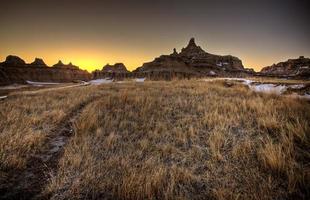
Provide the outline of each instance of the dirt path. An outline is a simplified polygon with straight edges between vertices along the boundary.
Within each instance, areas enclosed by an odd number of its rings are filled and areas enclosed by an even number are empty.
[[[1,87],[0,90],[0,100],[4,100],[9,97],[12,96],[20,95],[20,94],[24,95],[31,94],[37,94],[42,92],[60,90],[70,88],[80,87],[87,86],[91,85],[91,84],[87,82],[82,82],[84,83],[75,84],[71,85],[61,86],[42,88],[34,87],[31,89],[36,89],[34,90],[24,90],[24,88],[31,87],[31,85],[25,85],[18,87],[15,88],[17,89],[11,88],[13,89],[6,89],[6,87],[11,87],[9,86]]]
[[[64,148],[72,135],[73,137],[73,124],[77,119],[84,108],[91,103],[97,100],[101,96],[96,96],[84,102],[77,106],[69,113],[66,116],[57,126],[46,139],[45,144],[41,151],[37,152],[33,155],[30,158],[27,162],[26,169],[22,171],[16,172],[12,172],[13,174],[8,178],[6,188],[1,188],[0,195],[0,199],[44,199],[40,194],[44,188],[52,174],[57,172],[59,160],[62,157]]]
[[[42,92],[51,91],[59,90],[64,89],[77,87],[86,86],[90,85],[91,84],[84,82],[86,83],[76,84],[78,85],[73,85],[58,87],[48,88],[32,91],[25,91],[19,93],[21,94],[37,94]]]

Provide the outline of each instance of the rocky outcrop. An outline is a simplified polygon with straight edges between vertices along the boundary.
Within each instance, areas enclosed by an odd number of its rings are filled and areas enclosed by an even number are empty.
[[[8,56],[4,62],[0,64],[0,85],[4,85],[16,83],[25,83],[27,80],[31,81],[50,82],[69,82],[81,80],[91,80],[91,74],[84,70],[78,69],[80,68],[71,64],[64,65],[61,61],[52,67],[47,66],[42,59],[36,58],[34,62],[27,64],[20,58],[16,56]]]
[[[129,72],[123,63],[117,63],[113,65],[106,64],[108,65],[105,65],[102,69],[103,72],[116,73],[127,73]]]
[[[157,58],[153,61],[148,63],[144,63],[141,67],[137,68],[133,73],[137,76],[142,76],[144,75],[150,77],[156,75],[156,79],[163,75],[162,77],[166,79],[177,78],[190,77],[219,76],[246,76],[254,74],[255,72],[249,69],[245,69],[240,59],[231,55],[223,56],[216,55],[205,52],[201,47],[196,45],[194,37],[192,38],[186,47],[182,49],[180,53],[178,53],[175,48],[172,54],[168,55],[163,55]]]
[[[64,65],[60,59],[59,62],[57,64],[53,65],[54,70],[56,68],[71,70],[80,70],[79,67],[74,65],[70,62],[70,63],[66,65],[65,63]]]
[[[8,55],[10,56],[7,56],[5,61],[4,62],[0,64],[0,66],[9,67],[19,67],[26,66],[26,65],[25,61],[18,57],[13,55]]]
[[[290,59],[284,62],[282,62],[265,67],[262,69],[260,74],[266,76],[274,76],[287,77],[306,78],[310,78],[310,58],[306,58],[303,56],[298,57],[300,58],[294,59]]]
[[[33,62],[29,64],[30,66],[43,67],[47,67],[47,66],[43,60],[44,59],[39,58],[35,58],[34,62]]]
[[[154,59],[154,61],[148,63],[144,63],[142,67],[137,68],[133,73],[135,77],[146,77],[149,79],[157,80],[162,79],[169,80],[173,78],[188,78],[195,77],[199,76],[199,73],[198,73],[191,67],[183,61],[183,59],[175,55],[163,55]]]
[[[126,66],[122,63],[117,63],[113,65],[110,65],[108,64],[103,67],[102,70],[96,70],[92,73],[94,79],[107,78],[107,77],[116,79],[120,79],[127,78],[131,76],[131,73],[127,70]]]

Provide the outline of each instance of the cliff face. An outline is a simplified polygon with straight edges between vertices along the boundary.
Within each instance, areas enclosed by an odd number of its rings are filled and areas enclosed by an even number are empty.
[[[108,64],[103,67],[102,70],[96,70],[92,73],[94,79],[106,78],[106,77],[118,79],[127,78],[131,76],[131,74],[127,69],[123,63],[117,63],[113,65],[110,65]]]
[[[261,74],[264,75],[278,76],[282,76],[297,77],[310,78],[310,58],[305,58],[302,56],[298,57],[300,58],[294,59],[290,59],[284,62],[279,62],[281,63],[274,64],[271,66],[265,67],[261,70]]]
[[[84,70],[79,69],[78,67],[71,64],[65,65],[60,62],[52,67],[47,66],[42,59],[36,58],[34,62],[27,64],[20,58],[16,56],[8,56],[4,62],[0,64],[0,85],[4,85],[16,83],[25,83],[28,79],[29,81],[52,82],[70,82],[80,80],[84,80],[86,81],[91,79],[91,74]]]
[[[228,55],[229,56],[221,56],[208,53],[204,51],[201,47],[196,45],[194,38],[192,38],[186,48],[182,48],[180,54],[174,49],[173,53],[169,55],[164,55],[157,58],[153,61],[148,63],[145,63],[140,67],[133,72],[139,76],[145,75],[149,76],[155,73],[157,77],[162,73],[165,77],[169,76],[182,77],[192,77],[215,76],[241,76],[250,75],[255,72],[244,68],[241,60],[236,57]]]

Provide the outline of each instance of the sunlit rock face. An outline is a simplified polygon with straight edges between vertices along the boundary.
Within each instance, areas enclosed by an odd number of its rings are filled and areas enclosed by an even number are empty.
[[[151,62],[145,63],[134,71],[135,74],[145,74],[151,76],[154,74],[159,77],[161,72],[166,79],[168,74],[170,73],[170,76],[183,77],[192,77],[215,76],[242,76],[251,75],[255,73],[253,70],[249,70],[244,68],[241,60],[238,58],[230,55],[226,56],[222,56],[211,54],[206,52],[199,46],[195,43],[195,39],[191,38],[188,44],[184,49],[183,47],[180,53],[178,53],[175,48],[172,54],[168,55],[163,55],[157,58]]]
[[[20,58],[16,56],[8,56],[4,62],[0,64],[0,85],[4,85],[18,83],[25,83],[28,79],[29,81],[52,82],[69,82],[81,80],[91,80],[91,74],[84,70],[78,69],[80,68],[71,64],[64,65],[61,61],[52,67],[47,66],[43,60],[39,58],[35,58],[34,62],[28,64]]]
[[[278,64],[273,64],[272,66],[264,67],[261,71],[262,74],[265,75],[284,76],[288,76],[301,77],[310,78],[310,58],[306,58],[303,56],[298,57],[300,58],[294,59],[290,59],[284,62],[276,63]]]
[[[92,73],[94,79],[106,78],[110,78],[119,79],[126,78],[130,77],[131,73],[127,70],[126,66],[122,63],[117,63],[113,65],[108,64],[103,67],[102,70],[96,70]]]

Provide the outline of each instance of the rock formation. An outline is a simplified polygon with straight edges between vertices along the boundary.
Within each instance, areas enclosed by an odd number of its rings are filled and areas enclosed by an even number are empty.
[[[43,60],[44,59],[39,58],[35,58],[34,62],[33,62],[28,65],[32,66],[43,67],[47,67],[47,66]]]
[[[108,64],[103,67],[102,70],[95,70],[93,73],[93,77],[94,79],[107,78],[107,77],[117,79],[121,79],[129,77],[131,75],[129,71],[127,69],[123,63],[117,63],[113,65],[110,65]]]
[[[25,61],[18,57],[13,55],[8,55],[10,56],[7,56],[5,61],[2,64],[1,62],[1,66],[8,67],[19,67],[26,66],[26,65]]]
[[[79,70],[79,67],[74,65],[70,62],[70,63],[66,65],[67,64],[63,64],[61,60],[59,60],[58,63],[53,65],[53,68],[69,69],[74,70]]]
[[[54,64],[53,67],[63,67],[64,65],[60,59],[58,62],[59,63]]]
[[[310,58],[306,58],[303,56],[298,57],[300,58],[294,59],[290,59],[284,62],[276,63],[278,64],[273,64],[272,66],[264,67],[261,71],[261,75],[268,76],[274,76],[287,77],[306,78],[310,78]]]
[[[116,73],[127,73],[129,72],[123,63],[117,63],[113,65],[106,64],[108,65],[105,65],[102,69],[103,72]]]
[[[204,51],[201,47],[196,45],[194,37],[192,38],[186,47],[182,49],[180,53],[177,53],[176,49],[174,49],[172,54],[168,55],[163,55],[157,58],[152,62],[144,63],[141,67],[137,68],[134,72],[137,76],[146,76],[150,78],[161,79],[159,78],[170,79],[175,77],[178,78],[203,77],[206,76],[245,76],[254,74],[254,71],[249,70],[244,68],[240,59],[236,57],[228,55],[226,56],[221,56],[208,53]]]
[[[27,64],[20,58],[16,56],[8,56],[4,62],[0,64],[0,85],[4,85],[16,83],[25,83],[28,79],[29,81],[52,82],[70,82],[80,80],[91,80],[91,74],[84,70],[79,69],[78,67],[71,64],[65,65],[60,62],[55,65],[56,66],[50,67],[47,66],[42,59],[36,58],[34,62]]]

